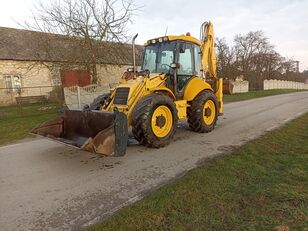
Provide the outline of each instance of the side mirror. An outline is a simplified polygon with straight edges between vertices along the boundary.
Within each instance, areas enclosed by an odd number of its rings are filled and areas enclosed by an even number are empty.
[[[180,64],[178,63],[173,63],[169,66],[173,69],[177,69],[180,68]]]

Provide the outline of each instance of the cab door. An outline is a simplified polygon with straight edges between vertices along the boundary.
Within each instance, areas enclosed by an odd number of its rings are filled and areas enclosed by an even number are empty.
[[[185,87],[190,80],[194,77],[198,77],[202,78],[201,61],[201,55],[200,48],[199,46],[192,43],[181,41],[180,40],[178,44],[177,55],[177,61],[175,61],[179,64],[179,68],[177,68],[176,73],[176,96],[178,99],[182,99],[184,94],[184,91]]]

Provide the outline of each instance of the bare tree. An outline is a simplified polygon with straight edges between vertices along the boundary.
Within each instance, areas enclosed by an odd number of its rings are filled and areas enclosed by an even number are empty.
[[[236,60],[238,63],[240,69],[243,73],[245,75],[250,70],[254,69],[258,69],[256,61],[258,59],[263,57],[260,56],[267,53],[266,51],[270,50],[271,49],[271,45],[269,44],[268,40],[265,36],[264,38],[264,33],[261,31],[257,31],[255,32],[250,32],[246,35],[236,35],[234,41],[235,42]]]
[[[248,80],[251,88],[261,88],[262,86],[263,80],[266,76],[266,72],[268,71],[269,61],[270,54],[273,54],[274,48],[269,42],[268,38],[265,37],[263,31],[257,31],[255,32],[250,32],[245,35],[237,35],[234,40],[235,44],[234,48],[236,57],[236,64],[239,70],[244,77],[244,78]]]
[[[217,70],[219,75],[227,79],[233,79],[240,75],[243,75],[245,79],[249,81],[251,89],[262,89],[264,79],[278,79],[302,81],[305,78],[301,78],[297,70],[297,62],[292,59],[283,57],[276,51],[274,47],[264,35],[263,31],[256,31],[241,35],[236,35],[234,39],[234,46],[229,46],[224,39],[217,39],[216,43],[218,63],[217,64]]]
[[[74,63],[83,64],[91,74],[93,82],[97,82],[97,71],[96,66],[98,59],[98,51],[103,48],[105,52],[110,52],[109,48],[110,42],[126,42],[128,37],[128,26],[132,19],[137,8],[134,4],[133,0],[52,0],[48,3],[41,1],[33,12],[33,21],[25,23],[26,27],[30,29],[48,33],[65,35],[69,41],[74,40],[74,45],[78,44],[79,49],[75,49],[75,53],[78,57],[71,56],[69,62]],[[48,41],[44,41],[47,47],[49,46]],[[49,47],[48,49],[53,49]]]
[[[238,74],[238,71],[235,65],[235,55],[234,48],[230,47],[226,42],[225,39],[221,39],[217,38],[216,41],[215,45],[217,50],[217,69],[218,75],[223,77],[223,78],[231,80],[234,80]]]

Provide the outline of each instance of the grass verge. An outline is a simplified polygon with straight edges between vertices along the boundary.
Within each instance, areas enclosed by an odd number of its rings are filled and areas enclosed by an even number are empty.
[[[245,93],[238,93],[230,95],[224,95],[224,101],[225,103],[230,102],[240,101],[245,100],[262,97],[277,95],[282,94],[290,93],[294,92],[298,92],[300,90],[286,89],[275,89],[271,90],[266,90],[252,91]]]
[[[107,230],[246,230],[308,230],[308,113],[282,127],[244,145],[230,155],[220,156],[209,162],[205,165],[192,171],[184,177],[169,185],[162,188],[148,197],[120,211],[103,223],[90,227],[90,231]]]
[[[32,136],[29,134],[30,130],[39,124],[56,116],[56,115],[60,107],[56,104],[34,104],[32,105],[23,105],[22,107],[14,105],[12,106],[1,106],[0,109],[0,145],[7,144],[14,141],[26,138]]]

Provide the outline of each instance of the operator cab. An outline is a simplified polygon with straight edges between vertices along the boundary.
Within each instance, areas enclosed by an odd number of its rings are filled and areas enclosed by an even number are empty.
[[[181,99],[183,96],[185,87],[191,78],[196,77],[202,78],[201,55],[200,45],[195,43],[194,41],[184,41],[183,37],[194,38],[189,36],[172,36],[173,40],[169,40],[168,37],[158,39],[149,40],[145,47],[142,68],[142,70],[147,70],[151,73],[158,73],[156,74],[164,73],[168,75],[167,84],[169,88],[173,91],[178,99]]]

